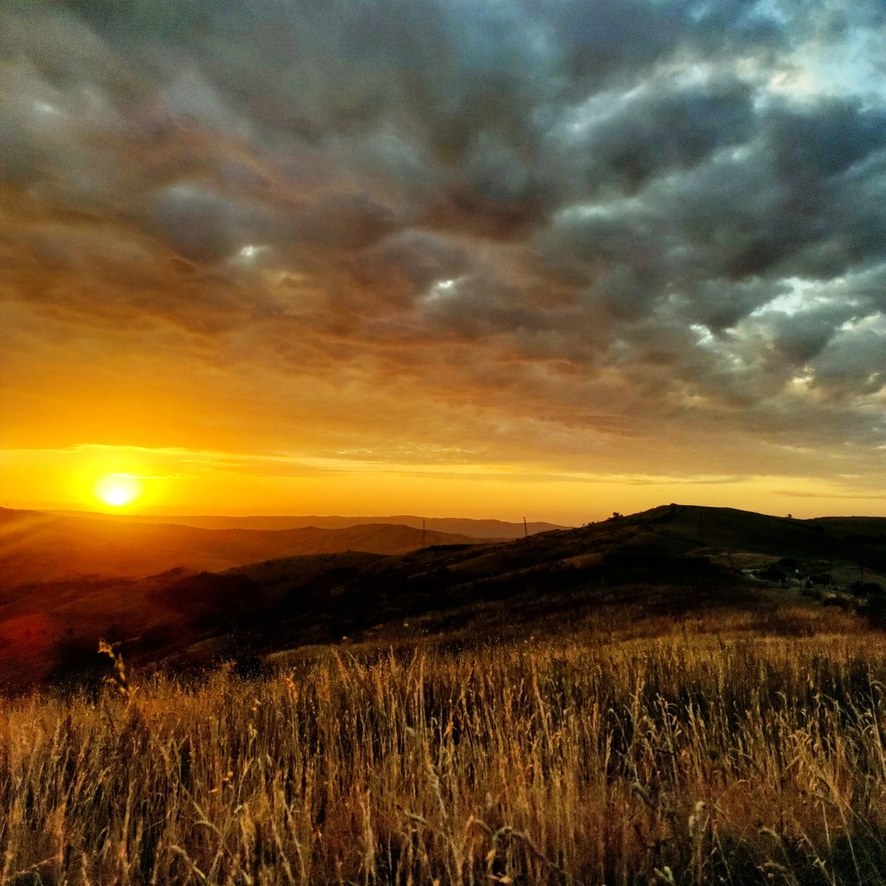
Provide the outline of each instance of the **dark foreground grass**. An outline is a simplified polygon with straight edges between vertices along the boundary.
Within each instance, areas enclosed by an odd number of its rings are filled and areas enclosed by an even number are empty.
[[[42,695],[4,702],[0,711],[0,883],[6,884],[575,883],[877,884],[886,882],[886,669],[882,635],[870,633],[783,639],[745,635],[728,640],[705,633],[652,639],[525,642],[494,647],[351,655],[327,651],[280,674],[250,681],[223,670],[192,686],[158,677],[128,696],[109,687],[99,699]]]

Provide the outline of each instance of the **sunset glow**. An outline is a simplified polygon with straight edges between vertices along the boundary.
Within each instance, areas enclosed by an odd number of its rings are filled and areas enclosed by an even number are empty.
[[[97,483],[94,491],[97,498],[104,504],[114,508],[123,508],[135,502],[141,494],[142,488],[141,482],[137,477],[123,474],[111,474],[102,477]]]
[[[880,3],[831,4],[564,0],[560,2],[277,3],[211,0],[181,4],[0,3],[0,484],[3,506],[164,513],[411,513],[579,522],[670,501],[729,505],[779,514],[883,514],[886,483],[886,95],[882,74],[886,35]],[[101,492],[95,483],[107,473],[132,483]]]

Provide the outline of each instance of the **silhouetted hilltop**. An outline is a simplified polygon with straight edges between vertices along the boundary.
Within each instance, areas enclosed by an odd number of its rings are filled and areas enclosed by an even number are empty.
[[[23,685],[76,670],[93,659],[98,637],[128,642],[127,653],[137,664],[201,665],[227,658],[257,658],[306,645],[358,640],[399,643],[422,636],[487,639],[515,630],[571,631],[584,620],[606,618],[623,621],[642,616],[685,617],[688,613],[727,608],[748,613],[748,622],[777,627],[782,607],[801,607],[821,614],[829,606],[871,616],[883,602],[881,585],[886,584],[886,518],[831,518],[796,520],[730,509],[674,505],[567,530],[555,530],[509,542],[479,543],[463,539],[399,553],[373,552],[371,547],[435,539],[434,533],[404,527],[368,526],[347,529],[353,550],[267,558],[225,569],[166,569],[139,581],[98,576],[32,584],[5,593],[0,600],[0,673],[9,685]],[[197,543],[196,551],[211,538],[230,550],[211,549],[206,556],[242,556],[266,537],[316,546],[342,537],[321,529],[262,532],[243,530],[205,530],[113,524],[128,542],[138,539],[162,546],[164,538]],[[3,540],[9,547],[10,527],[26,527],[46,544],[59,529],[39,514],[19,518],[0,513]],[[108,543],[108,534],[89,535],[89,544]]]

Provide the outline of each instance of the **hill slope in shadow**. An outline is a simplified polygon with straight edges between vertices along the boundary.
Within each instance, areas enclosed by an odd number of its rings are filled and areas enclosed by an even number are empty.
[[[31,585],[6,594],[0,607],[0,676],[12,688],[74,671],[93,658],[97,640],[127,641],[126,652],[137,664],[204,665],[222,659],[252,659],[308,645],[358,640],[399,644],[431,635],[452,643],[467,638],[485,640],[514,631],[563,631],[604,614],[616,624],[643,615],[683,618],[703,610],[740,610],[761,625],[776,629],[781,609],[801,606],[821,613],[823,599],[802,598],[802,582],[821,573],[881,580],[886,572],[886,518],[785,519],[735,510],[672,505],[571,530],[554,531],[507,543],[434,545],[400,554],[375,553],[369,550],[269,559],[220,571],[173,569],[143,580],[85,579]],[[781,581],[760,579],[758,571],[779,565]],[[837,588],[826,593],[829,600],[849,604],[852,599]]]

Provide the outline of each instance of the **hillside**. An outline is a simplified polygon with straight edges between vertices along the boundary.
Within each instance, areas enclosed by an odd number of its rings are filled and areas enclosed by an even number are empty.
[[[311,526],[294,529],[204,529],[173,524],[145,523],[80,516],[67,516],[43,512],[0,509],[0,593],[26,583],[75,579],[86,576],[115,576],[142,577],[177,567],[216,571],[255,561],[277,557],[357,550],[389,554],[404,553],[427,544],[452,544],[473,541],[470,537],[389,524],[356,525],[336,530]]]
[[[93,659],[98,637],[127,642],[127,654],[142,665],[159,662],[183,666],[201,665],[225,658],[250,659],[306,645],[359,640],[397,644],[432,635],[453,643],[525,631],[568,632],[590,618],[625,623],[638,614],[681,617],[713,608],[742,610],[751,623],[776,625],[784,608],[801,608],[815,618],[832,602],[845,609],[868,606],[873,600],[848,594],[854,581],[883,582],[886,571],[886,518],[847,518],[800,521],[733,510],[672,505],[571,530],[554,531],[507,543],[450,543],[397,554],[372,552],[378,529],[362,526],[354,551],[268,558],[225,570],[171,569],[142,580],[93,577],[35,584],[5,594],[0,609],[0,675],[10,687],[76,670]],[[230,531],[193,530],[220,538],[230,537]],[[312,530],[310,543],[319,544],[324,530]],[[414,541],[407,527],[401,537]],[[237,557],[248,548],[235,547]]]

